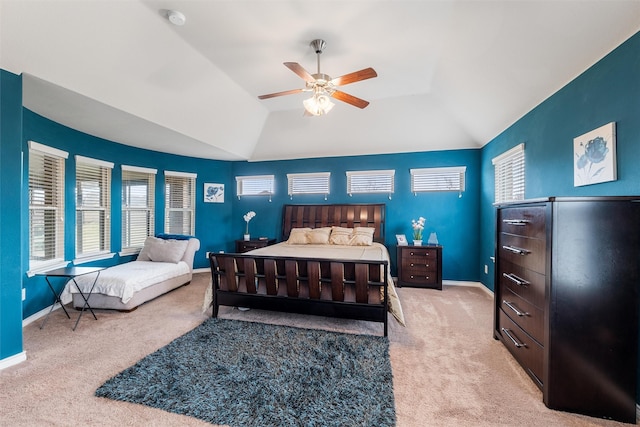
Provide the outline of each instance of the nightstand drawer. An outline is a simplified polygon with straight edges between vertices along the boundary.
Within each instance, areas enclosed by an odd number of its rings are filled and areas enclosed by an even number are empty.
[[[242,253],[275,244],[276,240],[274,239],[254,239],[250,240],[235,240],[235,249],[236,253]]]
[[[437,284],[437,275],[435,271],[430,273],[424,272],[413,272],[403,271],[401,275],[401,281],[410,284],[415,284],[432,285]]]

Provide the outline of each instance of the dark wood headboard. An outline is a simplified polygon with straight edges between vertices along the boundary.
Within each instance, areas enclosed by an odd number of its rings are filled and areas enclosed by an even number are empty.
[[[305,227],[314,228],[336,226],[351,228],[356,226],[363,227],[371,227],[375,228],[373,240],[380,243],[384,244],[385,204],[325,204],[323,205],[284,205],[283,210],[283,218],[282,237],[283,241],[287,240],[292,228],[300,228]]]

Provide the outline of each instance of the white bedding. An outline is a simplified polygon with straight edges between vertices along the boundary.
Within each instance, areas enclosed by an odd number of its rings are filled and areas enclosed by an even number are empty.
[[[117,265],[101,271],[93,292],[121,298],[122,302],[126,304],[133,296],[137,292],[145,288],[166,280],[190,273],[190,269],[187,263],[183,261],[175,263],[144,261],[134,261]],[[97,274],[89,274],[76,277],[76,281],[83,293],[89,292]],[[64,293],[78,293],[71,279],[66,286]]]
[[[389,262],[387,282],[388,282],[389,312],[397,319],[400,324],[405,325],[404,317],[402,309],[394,284],[390,271],[390,260],[388,252],[385,246],[379,243],[374,242],[371,246],[353,246],[326,244],[312,244],[296,245],[284,242],[253,250],[247,253],[255,255],[282,256],[308,258],[324,258],[329,259],[387,261]],[[205,296],[204,308],[208,308],[212,301],[211,286]]]

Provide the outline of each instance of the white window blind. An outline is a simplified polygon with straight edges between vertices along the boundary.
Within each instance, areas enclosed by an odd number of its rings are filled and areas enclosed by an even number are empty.
[[[110,252],[110,243],[111,217],[110,213],[111,205],[111,175],[113,163],[81,156],[76,156],[76,258],[86,258]]]
[[[195,188],[197,175],[192,173],[165,171],[165,224],[164,233],[191,235],[195,235]]]
[[[330,191],[330,172],[320,172],[318,173],[309,173],[287,174],[288,182],[288,195],[291,196],[301,194],[325,194],[325,201]]]
[[[246,196],[263,195],[271,197],[274,192],[274,175],[262,175],[258,176],[236,176],[237,188],[237,195],[239,199],[242,196]]]
[[[123,252],[134,252],[142,248],[147,237],[154,235],[155,223],[155,218],[154,214],[155,206],[155,179],[157,171],[153,169],[122,165],[122,248]]]
[[[525,161],[524,142],[492,159],[495,173],[495,202],[498,203],[513,201],[524,200],[525,192]]]
[[[29,140],[29,270],[39,270],[64,261],[64,214],[65,200],[64,196],[65,174],[65,160],[68,156],[68,153]]]
[[[466,166],[459,167],[424,168],[418,169],[410,169],[411,179],[411,190],[415,195],[419,192],[442,192],[453,191],[461,193],[465,190],[465,182]]]
[[[347,192],[349,195],[361,193],[389,193],[389,197],[394,191],[394,182],[395,170],[371,170],[367,171],[346,171],[347,181]]]

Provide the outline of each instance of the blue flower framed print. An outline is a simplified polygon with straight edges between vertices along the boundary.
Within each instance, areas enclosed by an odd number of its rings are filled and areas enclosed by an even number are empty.
[[[574,138],[574,187],[583,186],[617,180],[616,153],[615,126],[615,122],[611,122],[601,127],[584,134],[578,137]]]
[[[209,203],[224,203],[224,184],[210,183],[204,183],[204,202]]]

